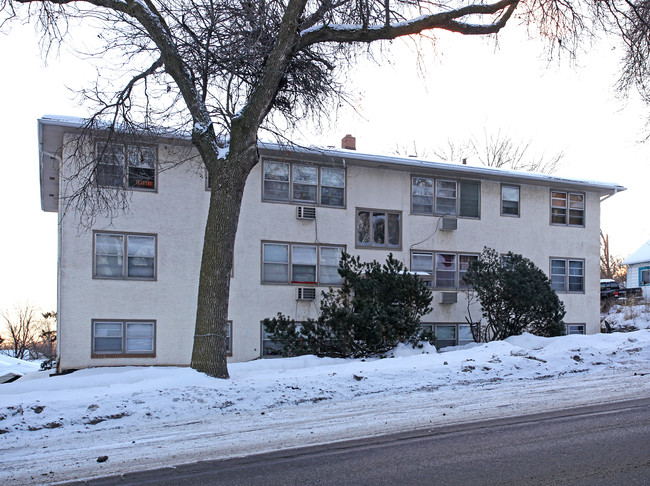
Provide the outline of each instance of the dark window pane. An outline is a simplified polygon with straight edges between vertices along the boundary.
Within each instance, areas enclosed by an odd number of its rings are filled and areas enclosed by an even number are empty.
[[[360,245],[365,246],[370,244],[370,213],[367,211],[359,211],[357,219],[357,244]]]
[[[374,212],[372,216],[373,222],[373,245],[383,246],[385,245],[386,223],[385,213],[378,213]]]
[[[316,203],[317,190],[317,186],[314,186],[302,184],[293,184],[293,197],[294,201],[299,202],[307,202]]]
[[[554,224],[566,224],[566,209],[560,208],[552,208],[552,212],[551,221]]]
[[[388,213],[388,246],[393,247],[400,247],[400,214],[396,213]]]
[[[264,181],[264,198],[268,200],[281,201],[289,201],[289,182]]]
[[[478,218],[479,216],[479,199],[480,187],[478,183],[474,182],[460,182],[460,216]]]
[[[344,188],[330,187],[321,187],[321,205],[343,207],[344,205]]]

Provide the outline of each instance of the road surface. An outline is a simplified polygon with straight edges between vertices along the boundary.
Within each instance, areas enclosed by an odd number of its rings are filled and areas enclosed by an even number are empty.
[[[210,461],[95,480],[82,484],[103,485],[111,484],[130,485],[154,484],[159,485],[265,485],[483,485],[650,485],[650,398],[548,413],[435,428],[362,440],[357,440],[220,461]]]

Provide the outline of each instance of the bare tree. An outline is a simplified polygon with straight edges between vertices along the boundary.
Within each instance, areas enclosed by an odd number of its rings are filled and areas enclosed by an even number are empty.
[[[0,314],[4,320],[8,335],[8,345],[14,357],[18,359],[23,359],[31,357],[29,353],[33,347],[37,333],[37,319],[38,313],[36,308],[31,303],[26,303],[22,305],[16,305],[12,311],[4,310],[0,311]]]
[[[558,168],[560,163],[564,156],[563,151],[548,157],[543,153],[535,153],[532,149],[532,140],[517,142],[510,136],[499,130],[495,133],[491,133],[485,130],[482,139],[474,136],[463,142],[447,141],[446,145],[436,148],[434,154],[445,161],[454,162],[478,161],[483,166],[531,172],[548,173],[554,173]]]
[[[324,117],[332,102],[346,99],[341,78],[365,45],[423,34],[430,37],[438,29],[466,35],[496,35],[517,13],[517,18],[549,41],[550,49],[575,50],[579,38],[590,32],[584,21],[594,11],[577,0],[442,0],[247,0],[0,0],[0,7],[6,18],[37,20],[43,30],[46,52],[53,42],[69,41],[68,32],[80,21],[97,28],[102,64],[117,58],[117,66],[106,66],[96,86],[83,91],[96,107],[87,127],[109,129],[114,137],[121,132],[156,133],[155,126],[174,126],[174,133],[191,133],[191,141],[212,181],[199,281],[195,332],[191,366],[216,377],[227,377],[226,338],[231,263],[243,192],[248,174],[259,161],[257,140],[260,129],[279,134],[304,119]],[[75,208],[96,204],[95,211],[110,212],[113,203],[121,210],[129,201],[116,188],[104,193],[95,180],[91,154],[82,173],[87,182],[77,184],[69,202]],[[129,73],[128,77],[115,79],[112,73]]]
[[[37,359],[43,358],[46,362],[46,366],[50,368],[57,355],[56,346],[57,335],[56,324],[57,315],[56,311],[50,311],[41,313],[41,317],[37,320],[36,333],[32,349],[33,357]]]
[[[621,262],[623,261],[622,257],[612,255],[610,251],[609,238],[609,234],[604,234],[601,230],[600,234],[601,242],[600,267],[600,278],[605,279],[612,279],[616,280],[620,283],[624,282],[627,273],[626,266]]]

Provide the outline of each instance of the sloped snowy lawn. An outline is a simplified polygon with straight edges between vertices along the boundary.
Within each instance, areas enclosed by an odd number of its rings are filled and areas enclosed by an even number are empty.
[[[606,319],[613,329],[626,328],[632,327],[638,329],[643,329],[650,328],[650,302],[645,303],[629,304],[620,303],[613,305],[606,314],[601,315],[601,319]]]
[[[514,415],[650,395],[650,329],[637,332],[548,338],[525,335],[494,343],[469,345],[437,354],[434,347],[422,350],[398,349],[393,358],[368,360],[319,359],[312,356],[286,359],[264,360],[230,365],[231,380],[216,380],[186,368],[133,367],[86,369],[65,376],[49,377],[43,372],[32,373],[11,384],[0,385],[0,479],[1,483],[49,482],[111,474],[213,458],[226,457],[452,423]],[[108,456],[107,462],[97,463],[99,456]]]

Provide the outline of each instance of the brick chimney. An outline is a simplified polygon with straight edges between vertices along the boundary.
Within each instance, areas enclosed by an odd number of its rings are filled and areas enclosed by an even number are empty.
[[[351,150],[356,150],[356,138],[349,134],[348,134],[342,139],[341,144],[341,148]]]

